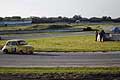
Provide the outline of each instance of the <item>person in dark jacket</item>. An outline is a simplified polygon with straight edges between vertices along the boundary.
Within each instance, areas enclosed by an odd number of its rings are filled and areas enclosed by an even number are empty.
[[[94,41],[97,41],[98,35],[99,34],[97,30],[96,33],[96,40]]]
[[[104,41],[105,35],[105,33],[103,29],[99,34],[100,34],[100,40],[101,42]]]

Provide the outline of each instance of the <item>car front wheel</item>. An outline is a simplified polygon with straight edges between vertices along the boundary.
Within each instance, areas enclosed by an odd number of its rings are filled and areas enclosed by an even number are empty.
[[[8,52],[7,48],[6,50],[5,48],[3,51],[4,54],[7,54]]]

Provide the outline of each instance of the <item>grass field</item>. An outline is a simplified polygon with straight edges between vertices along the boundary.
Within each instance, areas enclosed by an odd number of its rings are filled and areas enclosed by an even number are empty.
[[[66,68],[68,67],[64,68],[59,67],[51,68],[46,67],[48,68],[43,67],[39,68],[10,68],[0,67],[0,79],[3,80],[119,80],[120,78],[120,68],[116,67],[109,67],[105,68],[103,67],[91,68],[87,67],[75,68]]]
[[[48,38],[32,39],[26,41],[36,49],[34,50],[38,52],[41,51],[39,52],[43,51],[47,51],[60,52],[89,52],[93,51],[91,52],[102,51],[120,51],[120,42],[118,41],[112,41],[100,42],[96,42],[95,40],[95,36],[70,36],[66,37],[60,37],[52,38]],[[5,43],[4,39],[3,41],[2,39],[0,42],[0,45],[4,45]]]
[[[14,73],[12,74],[19,73],[25,73],[23,74],[28,73],[86,73],[84,74],[91,73],[97,73],[95,74],[100,73],[120,73],[120,68],[118,67],[105,67],[107,68],[103,67],[99,67],[95,68],[94,66],[94,68],[84,67],[73,68],[65,67],[67,68],[63,67],[65,68],[57,67],[53,68],[43,67],[33,68],[35,67],[31,68],[20,68],[6,67],[0,67],[0,73]]]
[[[120,27],[120,23],[84,23],[74,24],[60,23],[47,23],[43,24],[33,24],[30,26],[0,26],[0,30],[35,30],[48,29],[50,25],[59,25],[66,26],[64,25],[72,26],[69,28],[82,28],[91,27],[93,29],[98,29],[99,30],[104,29],[105,30],[114,26]]]

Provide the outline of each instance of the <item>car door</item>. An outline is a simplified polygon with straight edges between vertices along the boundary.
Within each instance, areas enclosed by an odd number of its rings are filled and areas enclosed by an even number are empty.
[[[16,53],[17,51],[17,45],[18,45],[16,41],[12,41],[11,44],[10,48],[11,46],[11,51],[12,53]]]

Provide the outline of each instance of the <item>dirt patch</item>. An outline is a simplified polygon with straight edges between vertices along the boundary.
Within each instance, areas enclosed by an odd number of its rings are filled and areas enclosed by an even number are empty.
[[[31,74],[33,73],[25,74],[19,74],[15,73],[17,74],[10,73],[6,73],[8,74],[1,73],[0,76],[0,80],[120,80],[120,73],[113,73],[115,74],[111,73],[99,73],[95,74],[91,73],[89,74],[75,73],[50,73],[36,74],[37,73]]]

